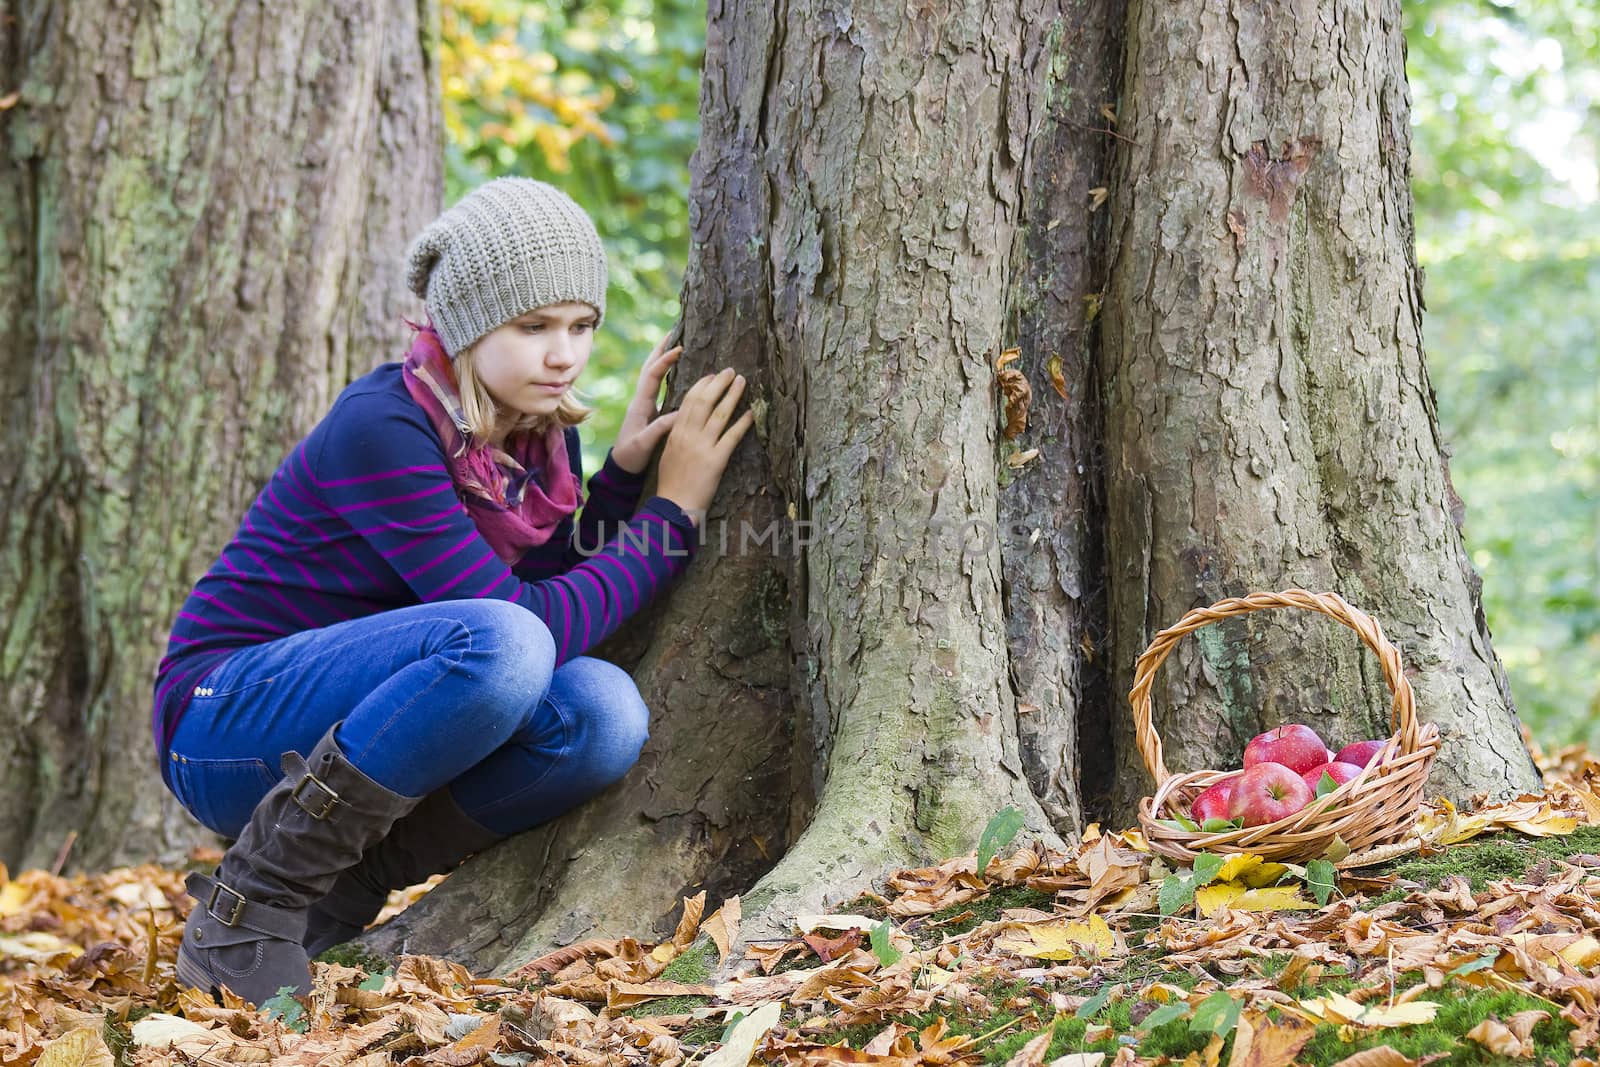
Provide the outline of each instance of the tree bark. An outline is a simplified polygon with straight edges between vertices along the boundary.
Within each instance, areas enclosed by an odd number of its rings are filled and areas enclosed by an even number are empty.
[[[0,763],[8,772],[0,803],[0,860],[48,866],[71,831],[78,834],[73,861],[91,865],[180,855],[186,844],[209,837],[161,787],[149,727],[153,675],[176,606],[219,549],[282,453],[317,420],[346,381],[395,354],[413,304],[401,281],[404,242],[437,211],[443,180],[430,0],[372,0],[342,5],[182,0],[157,6],[76,0],[70,4],[0,0],[0,95],[19,94],[0,116],[0,377],[5,381],[0,502]]]
[[[1413,251],[1408,102],[1399,0],[1326,5],[1302,0],[1225,8],[1134,1],[1131,5],[1113,206],[1113,268],[1105,308],[1111,618],[1118,693],[1127,693],[1134,661],[1153,634],[1194,607],[1257,590],[1294,586],[1337,592],[1378,619],[1412,671],[1421,716],[1440,725],[1444,742],[1429,789],[1460,799],[1479,790],[1503,793],[1538,787],[1478,602],[1477,583],[1450,508],[1451,497],[1421,341],[1422,300]],[[1377,663],[1351,634],[1324,619],[1272,613],[1211,627],[1179,647],[1156,682],[1155,719],[1173,769],[1231,766],[1250,735],[1288,720],[1311,724],[1334,746],[1388,733],[1388,698]],[[1116,812],[1126,817],[1148,785],[1124,704],[1119,704]]]
[[[367,941],[379,951],[437,951],[488,969],[506,969],[573,937],[664,929],[680,895],[702,885],[734,892],[781,855],[745,899],[746,932],[758,938],[796,911],[851,897],[888,867],[971,848],[990,816],[1009,803],[1026,812],[1030,831],[1054,840],[1051,822],[1029,788],[1001,588],[1001,467],[993,363],[1025,314],[1033,334],[1073,347],[1074,380],[1086,375],[1081,316],[1054,334],[1048,310],[1090,284],[1081,265],[1039,282],[1026,274],[1022,219],[1031,206],[1066,213],[1080,245],[1088,242],[1087,204],[1064,202],[1087,187],[1086,174],[1062,156],[1084,134],[1065,130],[1045,160],[1032,160],[1052,91],[1079,99],[1065,67],[1076,36],[1108,33],[1104,19],[1073,32],[1052,2],[1001,13],[975,3],[916,16],[891,3],[740,5],[711,3],[692,197],[693,240],[684,299],[685,379],[728,365],[745,372],[758,421],[725,478],[706,528],[707,550],[662,610],[628,625],[629,640],[650,645],[634,674],[656,714],[646,757],[623,784],[584,810],[482,856]],[[1050,707],[1048,727],[1030,731],[1036,770],[1064,832],[1077,830],[1074,731],[1080,652],[1072,600],[1055,585],[1097,565],[1092,535],[1058,550],[1039,587],[1013,589],[1018,634],[1038,642],[1020,657],[1020,684]],[[1052,487],[1077,478],[1061,471],[1005,514],[1011,524],[1044,522]],[[742,520],[753,530],[782,529],[782,552],[739,543]],[[1027,537],[1006,543],[1006,565],[1030,566]],[[759,839],[760,858],[726,870],[740,843]],[[1078,63],[1070,77],[1104,86],[1105,66]],[[1010,313],[1020,287],[1030,309]]]
[[[1111,745],[1106,631],[1105,503],[1102,407],[1096,366],[1099,347],[1096,318],[1105,283],[1109,210],[1102,206],[1116,135],[1100,108],[1114,106],[1120,77],[1124,8],[1121,2],[1071,3],[1049,29],[1045,45],[1051,58],[1044,90],[1045,119],[1028,152],[1027,205],[1021,258],[1016,273],[1019,368],[1031,385],[1027,429],[1001,451],[1040,452],[1015,475],[1003,466],[1000,517],[1003,586],[1012,684],[1018,700],[1022,759],[1032,789],[1060,834],[1072,837],[1098,810],[1110,786]]]

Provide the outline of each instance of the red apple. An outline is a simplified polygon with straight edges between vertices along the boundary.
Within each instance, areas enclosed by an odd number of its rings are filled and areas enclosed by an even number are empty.
[[[1294,770],[1282,764],[1268,762],[1254,764],[1241,773],[1234,785],[1229,806],[1230,818],[1243,818],[1243,825],[1247,827],[1273,822],[1297,812],[1314,798],[1314,792]]]
[[[1352,763],[1333,761],[1307,771],[1301,776],[1303,780],[1312,790],[1314,796],[1324,773],[1331,775],[1337,784],[1342,784],[1358,776],[1364,768]]]
[[[1365,767],[1375,759],[1387,744],[1387,739],[1355,742],[1342,748],[1333,759],[1338,762],[1343,762]]]
[[[1233,817],[1228,813],[1231,794],[1237,775],[1230,775],[1201,792],[1191,806],[1191,817],[1195,822],[1203,825],[1205,821],[1212,818],[1229,820]]]
[[[1277,763],[1299,774],[1330,761],[1330,755],[1320,738],[1311,728],[1300,724],[1286,724],[1252,739],[1245,748],[1243,766],[1247,768],[1266,763]]]

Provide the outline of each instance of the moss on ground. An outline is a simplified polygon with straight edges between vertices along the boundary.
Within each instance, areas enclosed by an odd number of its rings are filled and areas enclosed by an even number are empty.
[[[359,968],[370,974],[376,974],[392,968],[392,961],[381,955],[373,952],[356,941],[348,941],[330,947],[316,957],[319,962],[332,963]]]
[[[997,887],[979,898],[940,910],[919,921],[914,928],[909,921],[904,928],[913,935],[919,947],[936,944],[947,937],[966,933],[980,925],[998,918],[1003,910],[1027,907],[1049,912],[1054,898],[1052,894],[1021,885]],[[969,917],[947,925],[934,925],[969,912]]]
[[[677,982],[687,984],[699,984],[705,982],[712,974],[716,961],[716,948],[708,939],[699,944],[692,945],[672,960],[659,976],[660,980]]]
[[[1541,838],[1531,838],[1510,832],[1488,835],[1452,846],[1433,856],[1401,858],[1384,865],[1364,869],[1359,873],[1371,875],[1393,875],[1400,879],[1419,883],[1429,889],[1437,888],[1450,874],[1466,877],[1474,893],[1480,891],[1492,880],[1522,877],[1544,860],[1561,861],[1574,854],[1600,851],[1600,826],[1580,826],[1569,835]],[[1396,889],[1368,900],[1368,907],[1405,897],[1408,890]]]
[[[1336,1026],[1321,1024],[1298,1058],[1307,1064],[1331,1064],[1364,1049],[1388,1044],[1407,1057],[1415,1058],[1434,1053],[1447,1053],[1448,1058],[1439,1062],[1450,1067],[1473,1067],[1507,1063],[1506,1059],[1464,1036],[1491,1015],[1503,1021],[1521,1010],[1545,1010],[1553,1017],[1538,1024],[1533,1031],[1536,1050],[1532,1060],[1517,1061],[1534,1064],[1566,1064],[1572,1060],[1572,1049],[1567,1037],[1572,1025],[1557,1017],[1557,1007],[1543,1000],[1512,991],[1469,990],[1457,985],[1423,993],[1421,998],[1441,1004],[1436,1020],[1429,1024],[1360,1033],[1354,1042],[1343,1042]]]
[[[693,985],[705,983],[711,976],[717,960],[715,946],[708,940],[695,944],[673,959],[661,973],[658,980]],[[709,997],[691,995],[661,998],[647,1001],[623,1011],[627,1016],[635,1018],[652,1016],[688,1014],[710,1003]]]

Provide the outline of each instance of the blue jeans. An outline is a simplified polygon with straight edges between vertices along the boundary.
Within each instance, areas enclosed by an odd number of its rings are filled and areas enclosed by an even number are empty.
[[[465,814],[494,832],[509,835],[548,821],[621,778],[636,761],[647,735],[648,710],[629,673],[605,661],[580,655],[555,668],[555,641],[542,621],[517,604],[496,600],[459,600],[406,607],[303,632],[235,652],[204,679],[179,722],[167,758],[177,800],[204,825],[227,837],[237,837],[256,805],[278,778],[281,753],[292,750],[305,755],[335,723],[340,748],[355,767],[392,792],[420,797],[446,785]]]

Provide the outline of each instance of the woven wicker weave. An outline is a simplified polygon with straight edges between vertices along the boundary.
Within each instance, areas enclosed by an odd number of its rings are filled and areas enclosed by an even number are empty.
[[[1376,621],[1335,594],[1292,589],[1232,598],[1189,612],[1177,624],[1160,632],[1138,660],[1130,696],[1139,748],[1158,788],[1139,804],[1139,823],[1152,852],[1188,865],[1198,852],[1257,854],[1268,860],[1301,862],[1324,855],[1339,837],[1352,851],[1335,865],[1359,866],[1364,851],[1400,840],[1413,828],[1432,761],[1440,748],[1437,726],[1417,721],[1413,691],[1403,672],[1398,650],[1386,639]],[[1268,824],[1217,833],[1187,831],[1157,822],[1184,813],[1203,789],[1235,772],[1204,770],[1174,776],[1165,769],[1161,739],[1152,725],[1150,691],[1155,673],[1182,637],[1220,619],[1280,606],[1320,612],[1351,627],[1378,657],[1393,697],[1391,715],[1394,732],[1379,757],[1353,779],[1293,815]]]

